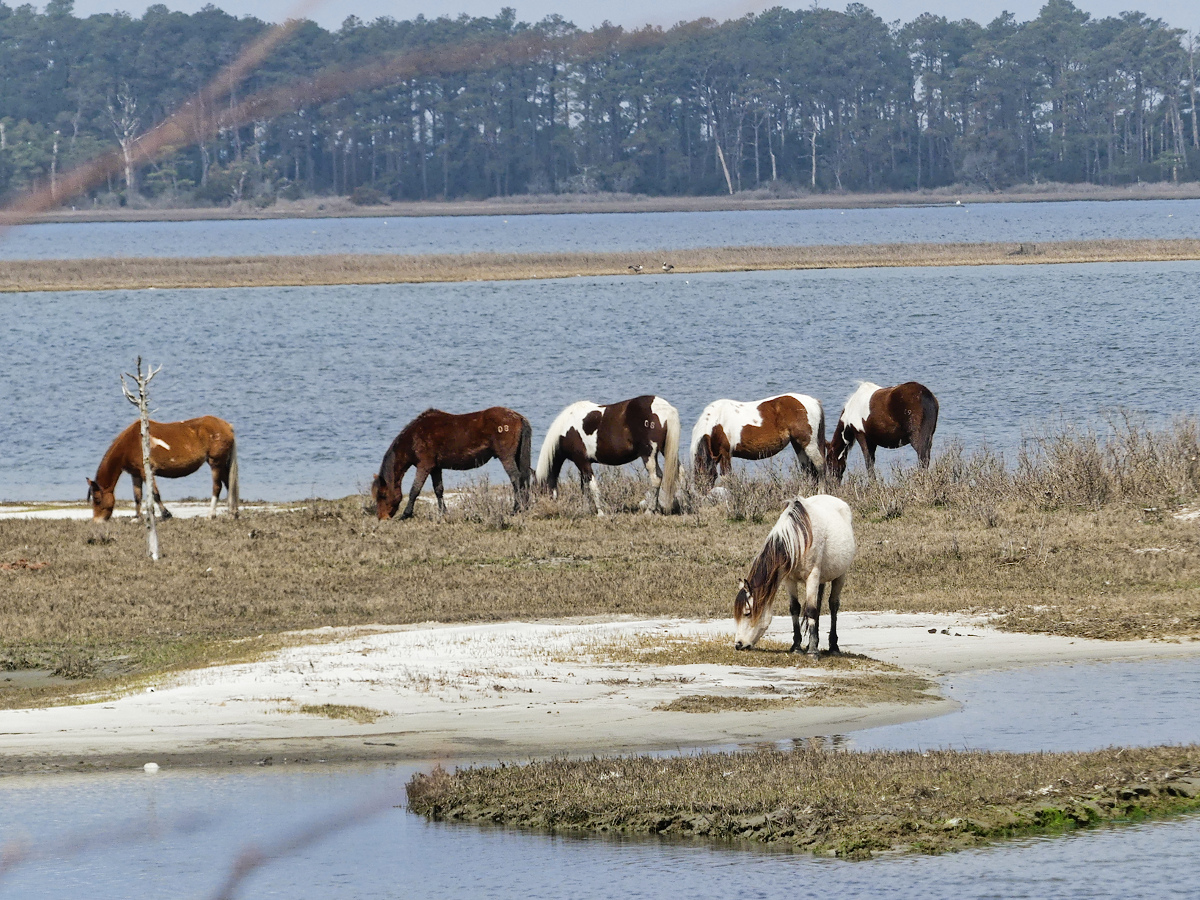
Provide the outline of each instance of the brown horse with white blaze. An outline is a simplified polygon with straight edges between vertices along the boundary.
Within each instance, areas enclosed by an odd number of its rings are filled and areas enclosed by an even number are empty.
[[[550,426],[539,455],[536,476],[540,483],[555,492],[562,466],[569,460],[578,468],[584,490],[589,490],[597,515],[604,515],[592,463],[619,466],[641,459],[647,470],[658,510],[669,513],[673,510],[675,486],[679,465],[678,455],[681,429],[678,411],[662,397],[644,395],[617,403],[602,405],[587,401],[578,401],[565,408]],[[661,470],[658,461],[660,452],[663,458]]]
[[[386,452],[372,486],[372,494],[380,521],[394,516],[403,497],[402,479],[409,468],[415,467],[416,471],[402,519],[410,518],[426,478],[432,476],[439,511],[445,513],[442,474],[443,469],[466,470],[477,468],[495,457],[501,462],[512,483],[514,492],[514,511],[518,511],[527,499],[530,482],[532,428],[525,417],[506,407],[493,407],[480,411],[457,415],[434,409],[426,410],[409,423],[395,438]]]
[[[825,465],[825,424],[823,407],[819,401],[807,395],[790,393],[750,402],[742,402],[726,399],[714,401],[705,408],[693,429],[691,441],[692,462],[697,480],[711,485],[719,474],[726,475],[732,470],[732,458],[763,459],[774,456],[790,445],[794,450],[801,467],[814,478],[819,476]]]
[[[152,484],[152,500],[157,503],[163,519],[172,517],[162,502],[157,486],[157,477],[176,478],[190,475],[206,462],[210,465],[213,485],[210,516],[215,516],[218,498],[223,485],[227,490],[228,509],[235,517],[238,513],[239,493],[236,442],[233,427],[227,422],[212,415],[169,423],[150,422]],[[122,473],[128,472],[131,477],[138,518],[142,515],[143,467],[140,421],[135,421],[120,433],[101,460],[94,480],[88,479],[88,497],[93,507],[93,520],[109,520],[115,505],[115,488]]]
[[[864,381],[847,401],[826,449],[826,472],[839,482],[843,477],[850,448],[857,442],[863,453],[869,477],[874,478],[875,451],[877,447],[893,449],[910,444],[917,453],[920,467],[927,468],[930,462],[933,435],[937,424],[939,409],[938,399],[928,388],[918,382],[909,382],[886,388]]]

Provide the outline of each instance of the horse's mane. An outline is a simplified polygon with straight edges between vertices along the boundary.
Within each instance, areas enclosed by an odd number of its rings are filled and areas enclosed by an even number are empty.
[[[803,504],[798,498],[789,503],[768,535],[763,548],[752,564],[747,583],[760,597],[768,597],[773,594],[781,577],[796,566],[804,552],[812,544],[812,525],[810,516]]]
[[[442,414],[441,410],[431,407],[424,410],[408,423],[392,441],[382,461],[378,475],[380,481],[390,489],[392,488],[391,480],[394,469],[394,461],[399,447],[403,445],[407,438],[411,444],[411,431],[432,414]]]

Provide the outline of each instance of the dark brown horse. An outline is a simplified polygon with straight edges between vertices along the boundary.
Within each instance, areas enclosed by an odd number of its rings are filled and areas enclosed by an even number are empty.
[[[826,447],[826,472],[837,481],[841,481],[850,449],[856,441],[862,449],[869,477],[873,478],[876,447],[894,449],[909,444],[916,450],[920,467],[927,468],[929,464],[933,437],[937,424],[939,405],[935,396],[928,388],[916,382],[909,382],[886,388],[864,381],[847,401],[833,434]]]
[[[458,416],[435,409],[426,410],[409,423],[395,438],[385,454],[379,472],[372,485],[372,496],[376,503],[378,519],[394,517],[403,497],[402,480],[409,467],[416,467],[407,505],[401,519],[412,517],[416,500],[428,476],[432,476],[439,511],[444,512],[442,469],[465,470],[477,468],[493,458],[500,460],[513,485],[515,512],[526,502],[529,488],[532,429],[527,419],[515,411],[502,407],[494,407]]]
[[[655,502],[659,511],[670,512],[674,504],[674,494],[679,464],[680,422],[677,410],[661,397],[646,395],[613,404],[600,405],[587,401],[573,403],[561,412],[551,425],[540,452],[537,467],[537,480],[555,492],[561,468],[568,459],[578,468],[584,489],[589,489],[597,514],[604,515],[593,473],[592,463],[616,466],[624,465],[640,458],[646,467],[656,497]],[[658,462],[659,452],[664,457],[661,471]]]
[[[725,399],[714,401],[705,408],[692,431],[691,452],[696,479],[711,486],[719,474],[728,474],[732,467],[732,458],[763,459],[773,456],[791,445],[802,468],[816,479],[825,466],[825,425],[823,408],[817,399],[801,394],[785,394],[754,402],[741,402]]]
[[[172,517],[161,501],[157,485],[157,477],[175,478],[190,475],[206,462],[210,465],[213,485],[210,516],[215,516],[217,502],[222,486],[226,486],[229,511],[236,516],[238,512],[239,494],[236,444],[233,427],[227,422],[211,415],[168,424],[150,421],[152,481],[152,495],[164,519]],[[138,518],[142,515],[143,467],[140,421],[135,421],[119,434],[102,459],[94,480],[88,479],[88,498],[93,504],[93,520],[107,520],[111,517],[115,503],[115,487],[123,471],[130,473]]]

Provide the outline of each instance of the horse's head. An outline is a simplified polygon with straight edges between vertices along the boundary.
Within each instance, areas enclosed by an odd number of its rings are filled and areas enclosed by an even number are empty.
[[[373,481],[371,489],[371,497],[375,501],[378,519],[383,520],[393,517],[398,509],[400,501],[399,492],[391,491],[382,477],[377,474]]]
[[[769,598],[756,598],[747,581],[743,579],[739,584],[739,588],[734,600],[735,642],[735,650],[748,650],[753,648],[767,630],[772,620],[772,605]]]
[[[854,440],[854,434],[839,420],[832,437],[827,444],[825,450],[825,475],[836,483],[840,483],[844,474],[850,447]]]
[[[87,499],[92,502],[93,514],[93,521],[106,521],[111,518],[115,504],[115,488],[106,490],[94,481],[85,476],[88,486]]]

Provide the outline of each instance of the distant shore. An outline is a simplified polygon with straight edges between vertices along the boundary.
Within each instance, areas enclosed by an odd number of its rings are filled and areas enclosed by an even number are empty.
[[[1143,184],[1115,187],[1088,185],[1024,185],[997,192],[956,186],[917,191],[865,193],[809,193],[801,191],[774,192],[766,189],[729,195],[665,197],[625,194],[522,195],[478,200],[450,200],[402,201],[376,205],[357,206],[344,197],[311,197],[293,201],[281,200],[262,208],[251,202],[219,207],[59,208],[17,221],[8,221],[0,209],[0,225],[102,222],[246,220],[300,218],[465,216],[602,213],[881,208],[986,203],[1200,199],[1200,183]]]
[[[547,279],[585,276],[650,275],[677,277],[698,273],[844,268],[1086,263],[1105,262],[1156,262],[1200,259],[1200,239],[1158,240],[1154,239],[1026,243],[1004,242],[976,243],[737,247],[585,253],[389,255],[331,255],[193,258],[116,258],[69,260],[15,260],[0,264],[0,292],[312,286]]]

